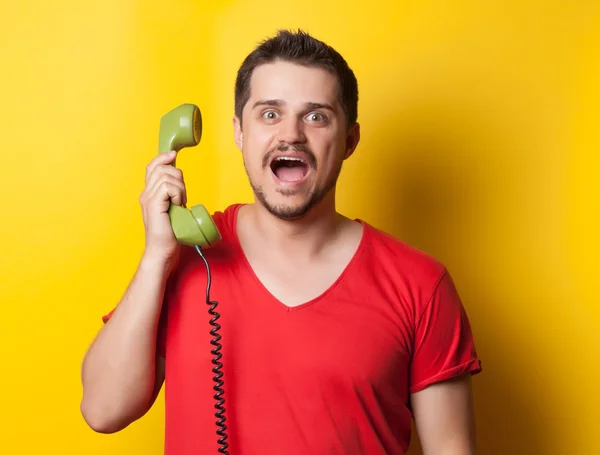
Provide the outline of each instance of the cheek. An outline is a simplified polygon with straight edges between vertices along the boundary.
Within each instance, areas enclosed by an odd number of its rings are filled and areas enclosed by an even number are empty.
[[[261,171],[263,167],[262,164],[264,157],[267,153],[274,145],[273,138],[273,134],[269,131],[265,129],[260,129],[254,128],[244,133],[243,138],[243,145],[242,150],[245,162],[247,167],[256,171],[257,172]]]
[[[326,172],[333,171],[339,166],[339,162],[343,160],[345,152],[344,142],[339,140],[333,140],[329,138],[320,144],[319,145],[319,150],[321,154],[321,160],[323,168]]]
[[[275,136],[273,130],[265,127],[254,127],[245,133],[243,137],[244,147],[248,149],[251,154],[260,153],[264,154],[264,151],[272,147]]]

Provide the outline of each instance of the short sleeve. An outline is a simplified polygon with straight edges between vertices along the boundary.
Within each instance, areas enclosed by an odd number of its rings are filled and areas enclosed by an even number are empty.
[[[454,283],[448,271],[444,269],[443,273],[430,299],[416,323],[412,358],[411,359],[409,392],[414,394],[432,384],[465,374],[477,374],[482,370],[481,362],[478,357],[469,320]]]

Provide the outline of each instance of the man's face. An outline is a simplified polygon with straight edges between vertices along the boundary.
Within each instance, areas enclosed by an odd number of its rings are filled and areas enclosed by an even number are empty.
[[[273,214],[282,219],[296,219],[302,217],[334,189],[343,161],[350,156],[358,143],[359,135],[358,123],[348,130],[343,109],[338,98],[338,83],[335,76],[323,69],[303,66],[288,62],[278,62],[259,66],[254,70],[250,84],[250,97],[243,110],[243,129],[237,118],[234,119],[235,139],[242,152],[246,171],[257,199]]]

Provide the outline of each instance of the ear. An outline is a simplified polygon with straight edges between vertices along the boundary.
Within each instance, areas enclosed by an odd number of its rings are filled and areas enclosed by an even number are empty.
[[[240,119],[236,116],[233,117],[234,139],[236,144],[239,150],[242,151],[243,145],[243,134]]]
[[[360,127],[359,123],[355,123],[349,130],[347,134],[346,143],[346,149],[344,159],[348,159],[352,155],[356,149],[360,140]]]

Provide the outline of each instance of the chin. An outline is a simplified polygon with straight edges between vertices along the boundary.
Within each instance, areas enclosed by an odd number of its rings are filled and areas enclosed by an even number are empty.
[[[292,221],[300,219],[307,215],[311,209],[315,204],[312,198],[308,198],[299,194],[295,196],[281,194],[279,191],[271,197],[260,191],[255,191],[257,201],[270,213],[279,219]]]
[[[319,205],[328,193],[329,185],[325,188],[321,189],[293,188],[282,188],[277,186],[267,185],[267,190],[263,187],[259,187],[253,186],[254,192],[257,202],[268,211],[272,215],[282,220],[289,221],[299,220],[305,217]]]

